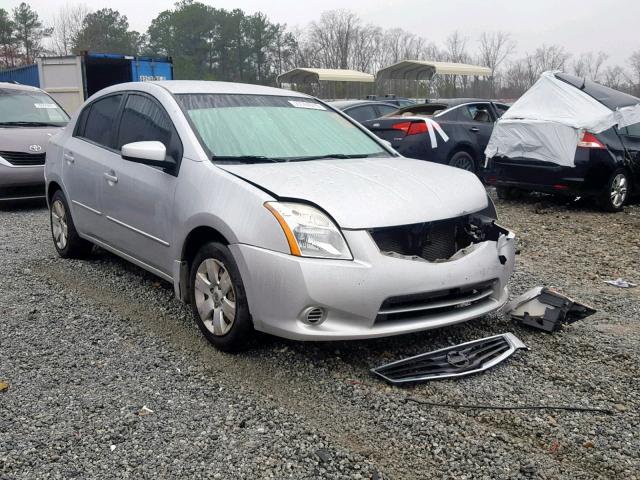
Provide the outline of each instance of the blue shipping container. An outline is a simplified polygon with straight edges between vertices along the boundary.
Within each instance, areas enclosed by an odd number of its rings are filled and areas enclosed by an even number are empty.
[[[137,57],[131,61],[132,75],[132,81],[146,81],[169,80],[173,80],[173,67],[171,61],[158,60],[146,57]]]
[[[40,87],[40,83],[37,64],[33,64],[25,66],[2,70],[0,72],[0,82],[16,82],[24,85],[28,85],[36,87]]]

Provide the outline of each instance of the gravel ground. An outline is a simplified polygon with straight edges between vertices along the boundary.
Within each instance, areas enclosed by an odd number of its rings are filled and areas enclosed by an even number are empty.
[[[511,285],[514,296],[540,284],[550,285],[598,308],[598,313],[553,335],[527,330],[498,315],[433,332],[373,341],[307,344],[263,336],[249,351],[235,356],[217,352],[200,336],[187,308],[174,299],[171,285],[101,250],[86,261],[59,260],[49,237],[47,210],[40,204],[7,205],[0,210],[0,377],[9,387],[0,393],[0,478],[435,478],[468,479],[521,478],[613,478],[640,479],[640,301],[640,288],[623,290],[606,285],[602,280],[620,277],[640,283],[640,205],[628,206],[622,214],[605,215],[582,203],[567,204],[549,197],[533,197],[517,202],[497,202],[502,222],[517,231],[521,253]],[[511,330],[531,348],[484,374],[404,388],[389,387],[368,374],[368,368],[405,356]],[[504,411],[429,407],[405,400],[409,397],[425,401],[502,405],[558,404],[612,409],[614,414],[556,411]]]

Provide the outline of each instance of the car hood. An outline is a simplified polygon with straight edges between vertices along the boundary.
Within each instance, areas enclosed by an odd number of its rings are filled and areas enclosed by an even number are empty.
[[[45,153],[48,142],[50,137],[61,131],[65,127],[0,127],[0,151],[6,151],[30,153]],[[29,148],[36,145],[42,148],[35,151]]]
[[[232,165],[216,164],[222,169],[268,191],[279,199],[298,199],[313,203],[328,212],[342,228],[355,229],[383,227],[426,222],[456,217],[481,210],[488,205],[487,195],[481,183],[474,174],[455,168],[434,163],[397,157],[392,158],[336,159],[281,163]]]

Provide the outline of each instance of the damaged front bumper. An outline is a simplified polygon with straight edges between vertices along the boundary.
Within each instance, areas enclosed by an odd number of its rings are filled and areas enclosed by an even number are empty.
[[[261,331],[297,340],[339,340],[381,337],[421,331],[467,321],[493,312],[506,303],[508,295],[507,282],[513,270],[515,253],[513,233],[496,226],[487,228],[494,235],[467,246],[446,261],[428,261],[390,255],[381,250],[368,230],[347,230],[343,232],[354,256],[354,261],[303,258],[242,244],[230,245],[231,250],[239,266],[255,328]]]

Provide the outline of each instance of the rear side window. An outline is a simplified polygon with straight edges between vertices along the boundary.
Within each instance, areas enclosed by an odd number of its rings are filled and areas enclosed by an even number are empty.
[[[629,136],[638,137],[640,137],[640,123],[636,123],[628,126],[624,128],[624,133]]]
[[[372,105],[367,105],[363,106],[356,107],[351,109],[346,112],[350,117],[359,122],[366,121],[377,117],[378,116],[376,111]]]
[[[380,116],[388,115],[389,114],[393,112],[397,111],[397,108],[392,106],[382,105],[378,105],[377,108],[379,112]]]
[[[111,148],[115,148],[113,134],[113,129],[123,95],[119,94],[109,96],[98,100],[92,103],[90,107],[83,130],[79,135],[99,145]],[[80,116],[84,115],[84,111]]]
[[[143,95],[130,94],[127,98],[121,119],[117,142],[117,149],[120,150],[124,144],[142,141],[158,141],[164,144],[167,150],[167,155],[171,157],[178,162],[181,157],[182,151],[181,143],[172,122],[163,108],[153,100]]]

